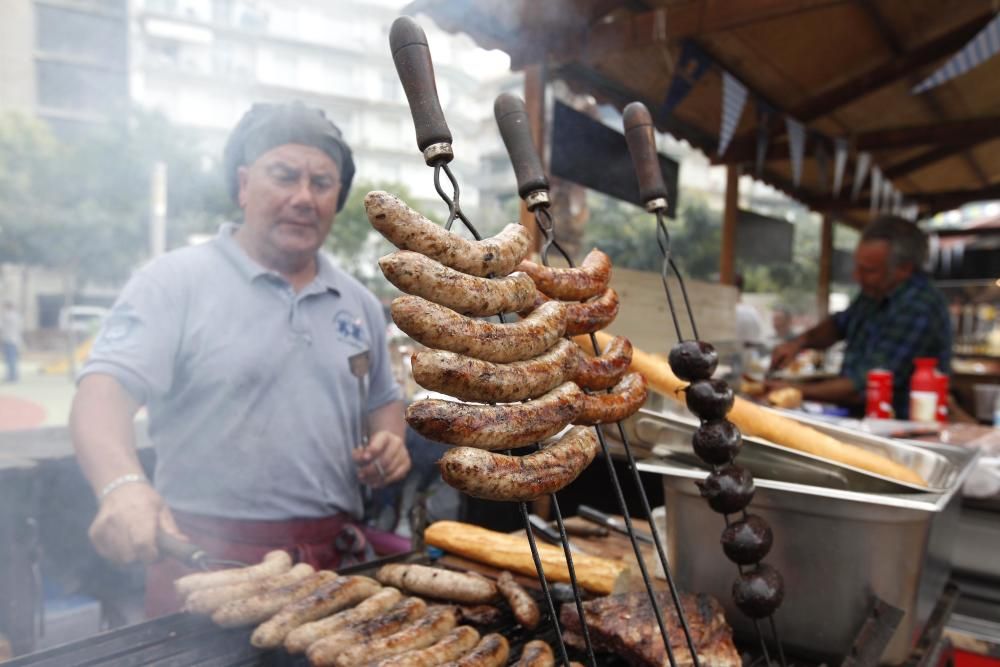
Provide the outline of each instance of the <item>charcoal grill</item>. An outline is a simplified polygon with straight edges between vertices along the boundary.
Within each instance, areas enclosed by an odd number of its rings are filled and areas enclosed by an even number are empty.
[[[168,667],[304,667],[309,664],[303,657],[289,655],[281,650],[263,651],[252,647],[249,640],[253,628],[221,629],[206,618],[178,613],[105,633],[2,663],[3,667],[136,667],[145,666]],[[952,652],[951,644],[942,636],[960,593],[954,585],[945,589],[905,667],[939,667],[947,664]],[[873,605],[873,612],[858,634],[854,648],[841,664],[845,667],[856,667],[875,664],[870,656],[880,654],[895,628],[892,614],[884,613],[885,607]],[[530,633],[515,625],[509,614],[494,627],[481,628],[481,632],[500,631],[510,642],[512,660],[519,656],[524,644],[533,639],[541,639],[553,644],[558,640],[551,623],[543,622],[538,631]],[[343,569],[343,573],[370,574],[385,562],[403,560],[430,562],[426,555],[410,553],[371,563]],[[824,667],[839,663],[808,656],[789,654],[788,661],[795,667]],[[739,646],[746,667],[764,667],[766,663],[757,646]],[[597,653],[596,664],[608,667],[617,667],[626,663],[614,656]],[[570,659],[586,659],[585,653],[569,649]]]

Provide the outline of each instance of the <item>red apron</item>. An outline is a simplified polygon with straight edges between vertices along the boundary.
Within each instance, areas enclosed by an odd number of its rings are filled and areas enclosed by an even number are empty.
[[[277,521],[237,520],[195,515],[174,510],[173,515],[180,530],[194,543],[206,551],[209,557],[253,564],[259,563],[267,552],[280,549],[288,551],[295,562],[307,563],[318,569],[335,569],[344,565],[370,560],[376,556],[403,552],[411,548],[406,538],[353,524],[349,515],[341,514],[319,519],[297,519]],[[174,591],[173,583],[177,578],[196,571],[174,560],[166,558],[148,566],[146,574],[145,614],[148,619],[179,611],[181,604]]]

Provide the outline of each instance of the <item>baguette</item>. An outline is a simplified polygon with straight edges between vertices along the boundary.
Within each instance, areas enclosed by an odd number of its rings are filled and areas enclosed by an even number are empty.
[[[739,428],[743,435],[759,437],[782,446],[802,451],[815,456],[860,468],[907,483],[927,486],[926,480],[912,469],[873,452],[845,443],[791,419],[767,411],[738,397],[727,418]],[[672,372],[666,359],[633,348],[630,370],[637,371],[644,375],[654,390],[679,402],[683,402],[683,392],[687,385]],[[588,337],[579,337],[574,339],[586,352],[593,350]],[[596,332],[598,343],[603,348],[613,337],[603,332]]]
[[[526,537],[492,531],[470,524],[452,521],[437,521],[425,530],[426,543],[471,560],[530,576],[537,575]],[[580,553],[573,556],[576,577],[582,587],[590,592],[606,595],[613,591],[615,582],[628,567],[623,563]],[[569,583],[570,579],[563,550],[553,545],[537,543],[538,550],[546,580]]]

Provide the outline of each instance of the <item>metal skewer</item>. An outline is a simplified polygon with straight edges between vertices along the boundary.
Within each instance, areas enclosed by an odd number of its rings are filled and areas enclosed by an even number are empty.
[[[528,208],[534,215],[536,224],[544,239],[540,254],[542,263],[548,267],[550,251],[554,248],[572,268],[573,260],[556,240],[554,226],[550,211],[549,184],[530,134],[528,119],[523,100],[509,94],[501,94],[496,100],[494,108],[498,124],[517,177],[519,193]],[[599,425],[595,430],[635,556],[654,612],[670,665],[676,667],[676,663],[661,609],[654,590],[604,434]],[[625,430],[619,422],[618,429],[637,491],[649,522],[657,552],[664,570],[675,608],[695,667],[699,664],[693,640],[654,521]],[[594,335],[589,334],[595,355],[600,355],[601,351]]]
[[[626,139],[638,180],[640,199],[647,211],[656,215],[656,237],[663,257],[661,265],[661,277],[678,342],[684,340],[672,293],[668,281],[669,274],[673,273],[678,282],[682,300],[694,338],[699,339],[695,320],[682,275],[672,257],[669,234],[664,218],[668,206],[668,194],[662,175],[655,146],[654,126],[648,110],[641,102],[633,102],[626,107],[623,114],[623,121]],[[759,620],[755,618],[753,624],[766,664],[770,667],[771,659]],[[785,667],[786,660],[772,613],[768,618],[774,642],[777,646],[780,665]],[[728,515],[723,514],[727,528],[730,522]],[[743,575],[743,565],[737,565],[738,572]],[[712,465],[713,471],[718,471],[718,466]],[[743,518],[747,517],[744,509]]]
[[[449,214],[444,227],[450,231],[455,220],[460,220],[476,240],[483,238],[461,209],[459,183],[447,164],[455,157],[451,145],[452,138],[438,100],[431,57],[425,34],[418,24],[410,17],[401,17],[395,20],[390,31],[390,44],[393,58],[410,107],[415,127],[418,146],[423,153],[426,164],[434,168],[434,183],[436,191],[449,208]],[[539,583],[557,637],[560,656],[564,664],[568,665],[570,661],[558,619],[558,615],[544,571],[537,545],[531,526],[527,504],[521,501],[518,505]],[[566,533],[555,495],[550,494],[552,505],[555,510],[568,570],[591,666],[596,663],[582,606],[582,601]],[[441,185],[442,171],[451,185],[451,195]],[[505,322],[504,315],[499,314],[499,322]]]

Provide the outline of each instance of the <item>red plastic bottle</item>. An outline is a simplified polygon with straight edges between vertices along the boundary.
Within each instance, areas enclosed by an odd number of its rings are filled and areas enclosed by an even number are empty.
[[[949,376],[945,373],[935,370],[935,376],[937,384],[938,399],[936,412],[937,420],[942,423],[948,423],[948,417]]]
[[[916,358],[914,362],[916,367],[911,377],[910,388],[910,421],[921,422],[933,422],[937,420],[938,388],[938,383],[936,370],[937,358]]]

